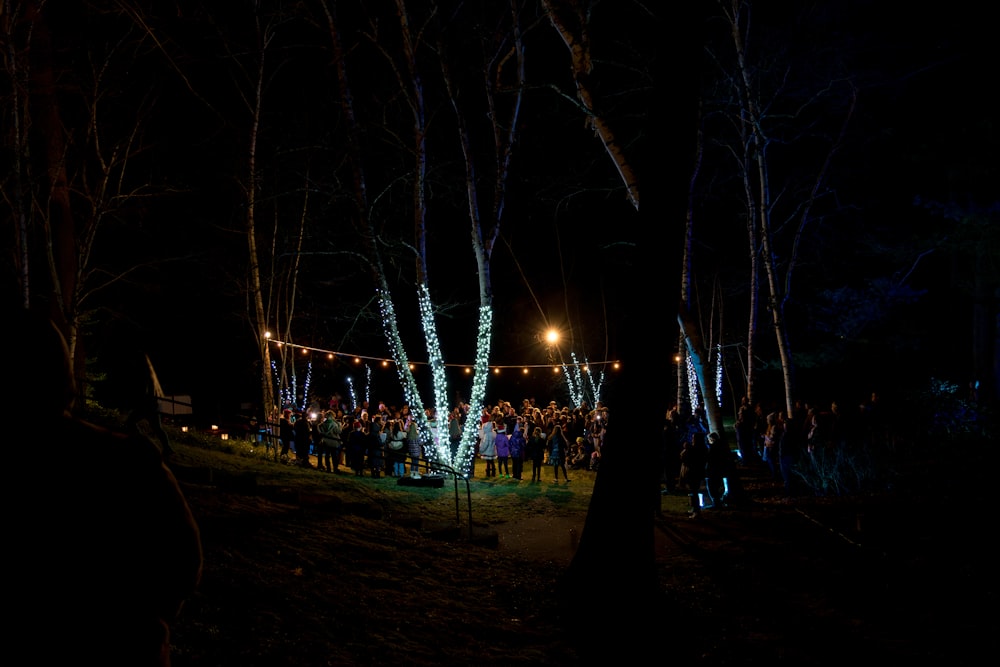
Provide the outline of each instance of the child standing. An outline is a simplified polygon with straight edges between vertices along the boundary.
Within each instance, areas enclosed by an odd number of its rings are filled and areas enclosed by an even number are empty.
[[[497,434],[494,442],[496,449],[498,473],[500,478],[510,478],[509,459],[510,453],[508,436],[506,432],[506,427],[503,422],[495,423]]]

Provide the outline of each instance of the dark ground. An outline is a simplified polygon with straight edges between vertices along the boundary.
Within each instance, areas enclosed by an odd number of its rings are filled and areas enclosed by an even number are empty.
[[[553,485],[549,480],[526,491],[528,482],[472,480],[473,532],[469,535],[464,488],[458,511],[452,488],[405,493],[395,480],[336,476],[269,463],[268,474],[242,473],[240,459],[205,461],[201,451],[180,445],[174,467],[201,528],[206,562],[201,586],[174,627],[174,666],[339,665],[592,665],[595,644],[620,646],[622,661],[632,663],[635,638],[605,636],[615,608],[569,627],[556,591],[562,583],[582,591],[607,572],[595,571],[578,581],[564,582],[562,576],[577,544],[593,484],[593,473],[576,471],[570,484]],[[708,510],[699,522],[685,519],[686,497],[663,496],[662,515],[654,521],[658,585],[663,603],[652,609],[662,652],[654,661],[705,665],[756,664],[831,665],[861,661],[969,664],[995,649],[992,513],[985,511],[983,474],[899,490],[893,496],[848,500],[801,496],[789,499],[758,468],[743,468],[748,501],[734,509]]]

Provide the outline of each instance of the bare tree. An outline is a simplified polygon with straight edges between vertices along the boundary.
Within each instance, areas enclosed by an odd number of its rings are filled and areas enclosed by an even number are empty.
[[[410,187],[417,304],[432,381],[432,396],[427,410],[412,372],[400,328],[380,245],[384,240],[376,232],[371,213],[352,90],[335,6],[324,3],[336,60],[344,115],[348,120],[353,170],[357,225],[369,256],[388,342],[404,391],[405,399],[420,422],[425,439],[433,442],[427,456],[460,472],[467,472],[472,462],[477,423],[468,419],[458,451],[451,453],[445,428],[431,429],[428,421],[448,414],[450,393],[445,372],[444,352],[437,334],[436,309],[432,296],[428,250],[429,201],[426,195],[428,166],[426,80],[433,76],[442,86],[445,102],[454,110],[455,132],[463,166],[467,217],[479,284],[479,314],[470,412],[477,415],[485,397],[493,318],[490,261],[503,218],[506,186],[518,130],[524,74],[517,3],[511,3],[509,24],[493,33],[494,41],[483,40],[484,62],[482,66],[480,84],[489,123],[492,187],[488,198],[480,192],[481,150],[474,145],[481,136],[482,128],[469,128],[467,119],[472,116],[460,104],[457,79],[450,68],[446,31],[451,17],[439,17],[433,7],[415,26],[411,12],[403,0],[397,0],[398,43],[388,42],[379,31],[382,27],[373,21],[366,35],[390,69],[410,117],[412,165]]]
[[[552,0],[542,0],[541,4],[548,19],[561,37],[569,52],[576,94],[580,108],[615,167],[625,187],[628,200],[639,211],[639,181],[624,148],[620,145],[613,131],[596,106],[596,99],[590,85],[593,66],[589,45],[588,24],[590,17],[589,3],[581,0],[569,0],[557,3]],[[689,273],[694,255],[686,250],[684,260],[683,292],[676,314],[676,319],[686,342],[686,352],[698,381],[711,429],[723,433],[722,413],[711,379],[712,364],[689,301]],[[689,248],[691,236],[692,210],[690,206],[687,220]]]
[[[806,94],[803,100],[790,103],[781,99],[782,92],[790,99],[803,95],[797,90],[794,96],[780,86],[789,80],[789,73],[776,63],[778,87],[770,93],[764,89],[759,72],[765,65],[752,66],[748,58],[746,45],[750,31],[751,3],[744,0],[726,0],[720,4],[729,28],[734,57],[732,82],[738,102],[731,116],[739,140],[732,152],[738,163],[746,205],[750,255],[750,307],[747,341],[748,395],[752,395],[758,292],[758,261],[762,265],[768,288],[766,309],[770,316],[784,379],[786,411],[791,414],[795,398],[794,362],[785,308],[792,294],[792,280],[799,262],[807,226],[814,221],[814,205],[825,195],[824,186],[832,159],[841,144],[851,118],[856,99],[852,86],[832,81],[824,89]],[[846,89],[848,104],[843,113],[841,126],[831,139],[824,157],[798,190],[783,184],[779,191],[782,208],[777,197],[771,147],[791,143],[793,131],[814,138],[817,134],[807,113],[816,104],[837,94]],[[782,235],[784,245],[779,246],[778,231],[790,227],[791,233]],[[793,171],[809,173],[798,165]],[[781,218],[781,210],[789,211]]]
[[[651,463],[658,459],[658,437],[639,428],[623,409],[611,409],[602,462],[581,540],[567,574],[567,581],[577,580],[596,567],[615,574],[589,588],[585,596],[576,595],[571,584],[565,592],[574,617],[585,618],[599,609],[614,608],[619,611],[608,634],[627,631],[634,640],[628,649],[635,657],[655,650],[651,637],[658,634],[656,609],[663,603],[657,599],[653,542],[653,516],[659,502],[659,469]],[[588,31],[592,4],[583,0],[541,0],[544,13],[561,37],[569,52],[576,100],[621,178],[630,204],[640,215],[633,225],[651,233],[635,254],[635,278],[656,293],[671,293],[663,287],[665,271],[647,269],[667,243],[669,221],[661,217],[664,195],[646,196],[640,209],[639,183],[654,182],[653,190],[663,191],[663,172],[654,164],[685,164],[693,179],[698,169],[690,162],[698,153],[682,154],[689,142],[673,141],[673,154],[659,154],[664,145],[648,134],[636,140],[637,147],[645,144],[644,173],[631,167],[631,161],[602,116],[590,83],[593,78]],[[665,308],[674,315],[682,333],[707,404],[711,426],[722,433],[721,417],[702,356],[704,344],[693,314],[683,298],[674,306],[668,302]],[[633,364],[624,360],[633,384],[625,389],[651,396],[658,402],[665,397],[663,372],[655,364]],[[677,37],[676,52],[690,58],[688,47],[695,45],[701,15],[695,9],[670,15],[679,29],[671,34]],[[645,355],[673,337],[668,326],[657,334],[635,330],[627,340]],[[697,76],[677,77],[671,92],[675,108],[686,109],[695,97],[691,83]],[[620,641],[596,641],[595,653],[611,660],[621,648]],[[666,25],[658,21],[652,10],[643,19],[654,24],[662,39],[668,39]],[[680,135],[694,136],[696,125],[686,126],[690,114],[681,113]],[[693,220],[688,186],[687,233],[691,237]],[[679,258],[688,276],[693,258],[688,252]],[[650,76],[656,85],[663,72],[653,71]],[[629,607],[643,608],[644,612],[625,612]],[[655,115],[653,107],[645,110],[651,119]],[[666,177],[677,179],[676,172]]]
[[[89,44],[73,64],[57,61],[45,3],[23,3],[15,8],[6,3],[2,19],[10,30],[5,45],[5,70],[10,78],[12,132],[7,139],[16,157],[12,172],[4,180],[4,197],[19,225],[17,261],[20,289],[24,303],[37,299],[49,303],[54,318],[66,336],[76,374],[84,376],[84,359],[80,331],[99,305],[97,295],[132,279],[153,261],[135,254],[108,253],[110,243],[125,244],[150,199],[163,192],[143,178],[150,150],[143,131],[158,99],[148,85],[136,96],[121,94],[122,81],[131,75],[130,66],[138,69],[148,46],[143,31],[125,28],[106,41]],[[93,13],[93,21],[113,23],[120,15]],[[33,146],[28,138],[31,129],[45,144]]]

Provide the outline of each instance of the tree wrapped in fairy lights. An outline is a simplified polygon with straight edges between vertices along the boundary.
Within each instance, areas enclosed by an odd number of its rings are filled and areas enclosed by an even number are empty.
[[[506,8],[491,33],[478,35],[490,48],[479,69],[468,67],[471,54],[484,54],[476,43],[471,50],[450,51],[444,38],[449,25],[431,21],[429,16],[414,17],[402,1],[396,5],[397,24],[392,33],[399,43],[371,34],[371,44],[395,76],[399,96],[410,113],[412,170],[410,175],[417,306],[431,377],[431,397],[425,401],[418,390],[400,328],[381,247],[389,241],[376,230],[363,166],[360,128],[349,83],[346,53],[356,51],[344,48],[334,3],[323,3],[335,52],[341,107],[348,126],[348,154],[354,177],[355,224],[372,268],[382,325],[403,390],[404,397],[418,423],[428,460],[444,469],[467,475],[473,458],[478,430],[477,419],[466,420],[459,447],[453,455],[445,428],[431,429],[430,416],[442,420],[449,414],[449,394],[445,360],[438,333],[430,282],[427,250],[429,207],[427,174],[429,167],[427,104],[425,97],[431,89],[442,96],[434,105],[446,105],[452,112],[454,148],[460,151],[471,243],[476,262],[479,287],[479,312],[469,414],[479,414],[485,399],[492,337],[493,313],[490,262],[505,210],[506,189],[517,136],[525,78],[520,19],[516,6]],[[459,77],[452,75],[451,62],[459,66],[462,77],[475,70],[474,85],[459,95]]]

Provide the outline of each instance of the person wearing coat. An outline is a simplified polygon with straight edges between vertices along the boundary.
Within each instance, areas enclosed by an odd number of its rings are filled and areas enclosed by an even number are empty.
[[[494,421],[488,420],[482,424],[480,431],[480,438],[479,455],[485,462],[485,477],[495,477],[497,473],[496,464],[497,455],[496,442],[496,434],[494,430]]]
[[[532,467],[532,482],[541,482],[541,472],[544,460],[546,440],[540,426],[536,426],[532,429],[531,434],[526,443],[526,456],[531,461]]]
[[[555,424],[546,441],[546,446],[549,456],[549,463],[553,466],[554,474],[554,482],[558,484],[558,475],[560,468],[563,472],[565,482],[571,481],[568,477],[566,465],[566,460],[569,455],[569,443],[560,424]]]
[[[708,455],[708,449],[706,445],[706,433],[699,431],[694,431],[689,439],[685,440],[680,456],[681,465],[679,479],[681,486],[687,490],[690,506],[689,518],[698,518],[700,514],[701,504],[698,496],[705,473]]]
[[[342,425],[335,417],[333,410],[329,410],[324,413],[324,419],[316,426],[321,438],[321,448],[318,454],[318,467],[328,472],[339,472],[340,457],[342,444],[341,439]]]
[[[384,428],[383,419],[380,414],[376,414],[372,420],[368,437],[367,460],[368,465],[372,478],[380,478],[385,464],[385,455],[386,441],[388,434]]]
[[[406,437],[410,461],[410,476],[414,479],[420,479],[419,464],[422,453],[422,445],[420,441],[419,429],[416,420],[407,414],[406,421]]]
[[[495,426],[497,433],[494,442],[496,448],[498,476],[502,478],[510,478],[509,456],[510,458],[509,439],[506,430],[506,425],[502,422],[496,422]]]
[[[278,423],[278,433],[280,445],[280,460],[286,461],[290,450],[295,438],[294,426],[291,419],[292,413],[291,409],[284,409]]]
[[[308,419],[304,413],[300,412],[296,414],[296,418],[293,423],[296,464],[305,467],[311,467],[309,460],[309,451],[313,440],[312,433],[312,427]]]
[[[519,417],[509,438],[509,445],[511,464],[512,478],[519,481],[522,480],[526,443],[523,430],[522,431],[523,423]]]
[[[346,447],[347,457],[347,461],[356,476],[363,476],[364,472],[364,464],[368,446],[368,436],[363,429],[363,423],[359,420],[355,420],[352,425],[352,429],[347,438]]]

